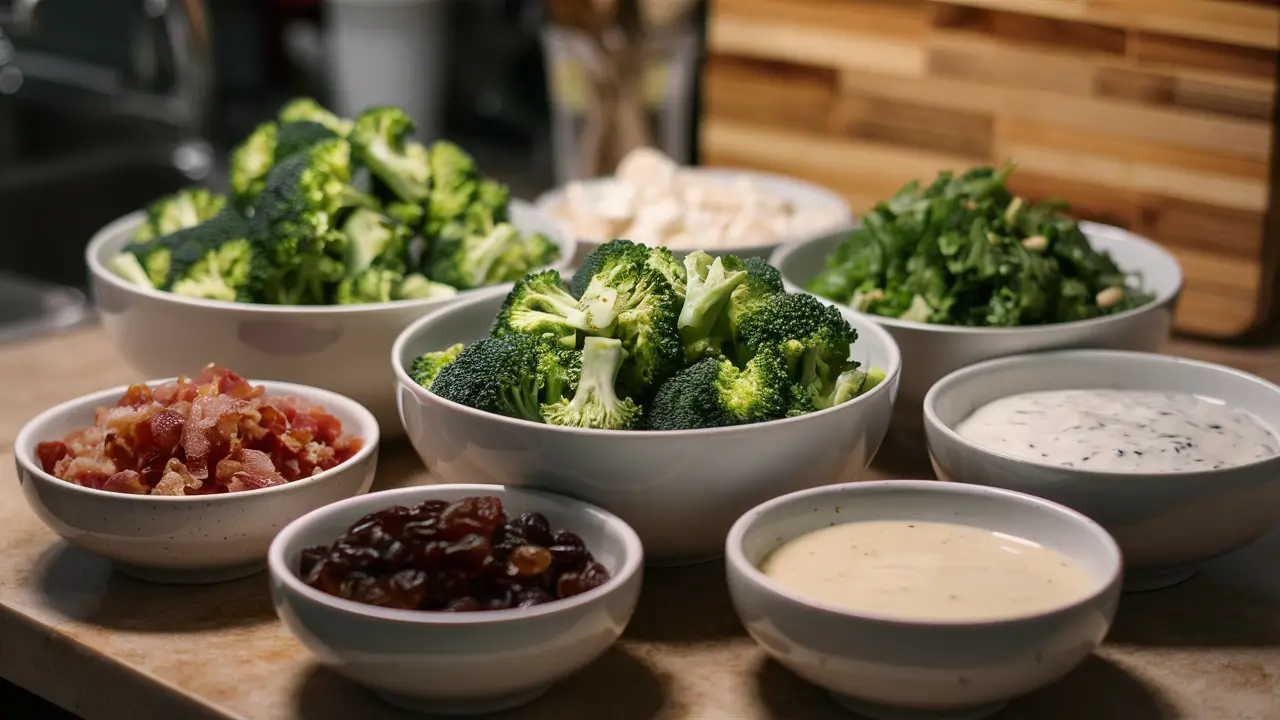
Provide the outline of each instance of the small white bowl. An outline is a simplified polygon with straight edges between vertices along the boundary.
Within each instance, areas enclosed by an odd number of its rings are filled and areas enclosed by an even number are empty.
[[[1151,303],[1121,313],[1077,322],[1006,328],[965,327],[930,324],[866,314],[892,335],[903,353],[902,397],[896,408],[892,429],[918,437],[922,431],[921,402],[931,386],[948,373],[988,359],[1043,350],[1074,347],[1123,349],[1156,352],[1167,339],[1184,278],[1178,260],[1156,243],[1117,227],[1087,222],[1078,223],[1094,248],[1108,251],[1121,269],[1140,274],[1144,288],[1156,295]],[[799,291],[824,268],[825,259],[850,232],[846,230],[809,241],[780,248],[769,261],[780,270],[788,290]]]
[[[544,492],[493,485],[459,484],[418,486],[374,493],[332,504],[301,517],[280,532],[270,549],[269,562],[273,598],[278,614],[290,632],[328,668],[378,692],[389,703],[412,710],[440,714],[473,714],[493,712],[522,705],[542,695],[552,684],[583,668],[605,652],[624,631],[636,606],[642,582],[643,548],[636,533],[616,516],[584,502]],[[525,512],[542,512],[554,529],[564,528],[580,536],[591,553],[613,575],[607,583],[584,594],[530,608],[462,613],[413,611],[381,608],[333,597],[305,584],[297,573],[304,548],[331,544],[362,516],[398,505],[412,505],[431,499],[453,501],[470,496],[499,496],[509,517]]]
[[[378,454],[379,426],[372,414],[357,402],[325,390],[286,383],[251,380],[272,395],[296,395],[318,403],[342,422],[344,431],[361,438],[365,444],[352,458],[330,470],[286,484],[263,489],[203,496],[164,496],[134,495],[87,488],[45,473],[34,453],[39,442],[60,440],[71,432],[93,426],[95,407],[115,404],[127,389],[127,385],[86,395],[51,408],[32,419],[19,431],[14,448],[18,477],[29,506],[47,526],[76,547],[111,560],[119,571],[143,581],[176,584],[220,583],[264,571],[267,551],[276,532],[294,519],[318,507],[367,491],[374,479]],[[167,380],[148,381],[153,388]]]
[[[1106,636],[1119,600],[1122,570],[1120,550],[1102,528],[1073,510],[1030,496],[997,489],[930,481],[873,481],[825,487],[781,496],[750,511],[734,524],[726,543],[727,577],[733,604],[752,638],[776,661],[831,693],[839,703],[865,716],[881,720],[941,718],[974,720],[996,712],[1009,700],[1056,681],[1082,662]],[[812,600],[781,586],[758,570],[763,560],[780,545],[809,532],[840,523],[888,519],[957,523],[1022,537],[1059,551],[1076,561],[1096,581],[1096,592],[1070,605],[1038,614],[981,622],[920,622],[848,611]]]
[[[403,328],[426,313],[483,291],[470,289],[446,299],[401,301],[344,306],[286,306],[238,303],[190,298],[139,286],[114,274],[106,264],[129,244],[144,215],[140,210],[117,220],[99,231],[86,248],[92,291],[106,332],[123,358],[144,377],[174,376],[215,360],[249,377],[291,381],[328,389],[355,399],[372,411],[388,436],[401,434],[394,391],[396,382],[385,362],[385,352]],[[551,267],[569,268],[577,249],[567,228],[521,200],[511,201],[511,221],[523,233],[543,232],[561,247],[561,256]]]
[[[694,175],[704,179],[729,183],[741,181],[749,182],[766,194],[789,201],[799,213],[821,212],[830,215],[832,229],[853,223],[854,216],[846,199],[834,191],[793,177],[744,169],[700,166],[681,168],[680,172]],[[733,254],[742,257],[756,257],[767,258],[781,246],[811,239],[830,231],[826,230],[785,238],[777,242],[760,244],[719,247],[670,247],[678,258],[699,248],[713,255]],[[566,187],[559,187],[546,192],[535,201],[536,207],[548,215],[569,225],[569,219],[562,213],[566,200]],[[598,238],[576,237],[580,252],[588,252],[615,238]],[[597,186],[613,179],[606,177],[583,181],[587,187]]]
[[[1218,470],[1170,473],[1113,473],[1032,462],[983,448],[955,433],[955,426],[987,402],[1022,392],[1073,389],[1113,389],[1196,393],[1250,411],[1273,428],[1280,428],[1280,387],[1247,373],[1220,365],[1155,354],[1117,351],[1079,350],[1025,355],[983,362],[949,374],[930,390],[924,401],[927,443],[935,471],[941,479],[1010,489],[1043,497],[1075,509],[1097,521],[1114,536],[1125,554],[1127,590],[1147,590],[1173,585],[1190,577],[1201,562],[1248,544],[1267,532],[1280,518],[1280,456]]]
[[[673,431],[615,431],[558,427],[484,412],[442,399],[412,381],[406,370],[420,354],[485,338],[506,294],[493,290],[432,314],[407,328],[392,348],[391,358],[400,386],[401,414],[410,440],[433,476],[445,482],[480,481],[541,488],[587,500],[618,514],[641,535],[651,564],[672,566],[706,561],[722,554],[725,533],[741,513],[765,500],[793,490],[857,479],[866,469],[885,435],[897,390],[900,358],[890,335],[866,319],[843,310],[859,334],[851,355],[866,367],[880,366],[887,378],[871,391],[839,406],[797,417],[723,428]]]

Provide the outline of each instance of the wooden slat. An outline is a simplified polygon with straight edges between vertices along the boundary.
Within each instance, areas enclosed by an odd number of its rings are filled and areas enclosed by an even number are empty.
[[[752,121],[761,124],[824,131],[830,126],[838,82],[835,70],[793,64],[714,55],[705,64],[704,112],[715,117]]]
[[[981,158],[990,156],[994,142],[994,123],[990,114],[946,109],[931,105],[869,96],[845,95],[837,101],[831,122],[835,132],[848,137],[877,141],[890,144]]]
[[[825,27],[814,27],[792,23],[768,21],[726,14],[708,29],[708,46],[713,51],[727,54],[809,64],[821,67],[870,71],[898,76],[915,77],[923,75],[926,65],[926,52],[921,46],[908,40]]]

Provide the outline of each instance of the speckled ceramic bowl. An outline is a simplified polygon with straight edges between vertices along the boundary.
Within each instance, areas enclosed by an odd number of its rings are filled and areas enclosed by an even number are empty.
[[[987,361],[954,372],[937,383],[925,397],[924,412],[929,453],[940,479],[1005,488],[1047,498],[1075,509],[1096,520],[1114,536],[1125,554],[1127,590],[1157,589],[1186,580],[1201,562],[1254,541],[1280,520],[1280,456],[1218,470],[1169,473],[1113,473],[1032,462],[984,448],[960,436],[954,427],[984,404],[1006,396],[1024,392],[1071,389],[1115,389],[1197,393],[1249,411],[1274,428],[1280,428],[1280,387],[1247,373],[1219,365],[1157,354],[1096,350],[1080,350],[1033,354]]]
[[[746,513],[731,529],[726,544],[727,579],[734,607],[753,639],[773,658],[802,677],[830,692],[840,704],[875,720],[974,720],[997,713],[1009,700],[1056,681],[1081,663],[1106,636],[1119,601],[1122,572],[1120,549],[1102,528],[1077,512],[1038,498],[999,489],[939,482],[902,480],[854,483],[813,489],[776,498]],[[851,611],[807,597],[777,583],[758,569],[767,556],[787,541],[833,524],[877,520],[899,520],[953,523],[1016,536],[1053,549],[1073,559],[1096,582],[1093,593],[1053,610],[987,621],[919,621]]]
[[[494,712],[528,703],[605,652],[624,631],[636,606],[642,582],[643,548],[635,532],[616,516],[578,500],[526,489],[488,485],[463,484],[418,486],[374,493],[345,500],[309,513],[282,530],[271,546],[269,559],[274,606],[287,629],[327,667],[375,691],[392,704],[422,713],[460,715]],[[528,608],[458,613],[413,611],[376,607],[328,595],[305,584],[297,573],[304,548],[330,544],[360,517],[397,505],[414,505],[430,499],[452,501],[481,494],[500,498],[509,517],[532,511],[543,514],[554,529],[566,529],[578,535],[596,559],[610,571],[610,581],[581,595]]]
[[[121,278],[108,268],[108,262],[130,242],[144,215],[140,210],[105,226],[90,242],[85,252],[93,294],[104,328],[120,355],[144,377],[173,376],[215,360],[247,376],[300,383],[342,393],[370,409],[388,435],[401,435],[394,390],[396,382],[385,362],[386,351],[402,329],[426,313],[464,299],[481,290],[463,291],[450,298],[338,306],[290,306],[237,303],[190,298],[138,286]],[[561,256],[552,266],[565,269],[573,262],[576,247],[566,227],[518,199],[511,204],[511,221],[524,233],[543,232],[561,247]]]
[[[316,508],[367,491],[373,482],[378,454],[379,426],[370,411],[351,399],[323,390],[294,384],[254,380],[272,395],[296,395],[320,404],[342,422],[344,430],[365,440],[362,448],[347,462],[311,477],[275,487],[219,495],[168,497],[124,494],[82,487],[45,473],[34,453],[39,442],[61,439],[69,433],[93,425],[95,407],[114,405],[128,388],[123,386],[86,395],[49,409],[28,422],[18,434],[13,451],[24,496],[38,518],[71,544],[112,561],[119,571],[145,581],[180,584],[216,583],[250,575],[265,570],[267,550],[277,531],[296,518]],[[148,381],[154,387],[168,380]]]

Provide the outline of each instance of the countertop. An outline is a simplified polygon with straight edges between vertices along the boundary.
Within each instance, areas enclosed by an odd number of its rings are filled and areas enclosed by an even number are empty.
[[[264,575],[206,588],[151,586],[115,574],[105,561],[71,548],[44,527],[26,507],[13,475],[12,442],[23,422],[50,405],[91,391],[138,379],[114,352],[100,329],[91,327],[0,348],[0,370],[6,400],[0,420],[0,675],[90,720],[238,718],[264,720],[414,717],[380,703],[372,694],[320,668],[275,620]],[[1206,566],[1190,582],[1158,592],[1125,596],[1109,640],[1092,658],[1061,682],[1011,704],[997,720],[1146,720],[1165,717],[1192,720],[1274,720],[1280,705],[1280,531]],[[689,568],[648,572],[639,609],[622,641],[597,662],[527,707],[499,718],[803,718],[807,720],[850,718],[821,692],[765,658],[740,628],[724,588],[722,564],[714,563]],[[1169,351],[1231,364],[1280,381],[1280,350],[1246,351],[1172,343]],[[426,482],[426,471],[406,443],[384,446],[375,489]],[[870,474],[879,477],[932,476],[915,455],[888,449],[883,450]]]

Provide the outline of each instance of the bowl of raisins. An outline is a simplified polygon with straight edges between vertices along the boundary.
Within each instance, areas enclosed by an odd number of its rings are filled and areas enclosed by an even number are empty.
[[[504,486],[455,484],[418,486],[369,494],[331,504],[297,519],[278,534],[268,554],[274,605],[284,624],[326,667],[373,690],[391,704],[422,712],[457,714],[492,712],[528,703],[605,652],[623,632],[635,608],[642,580],[643,552],[637,533],[616,516],[588,503],[542,491]]]

